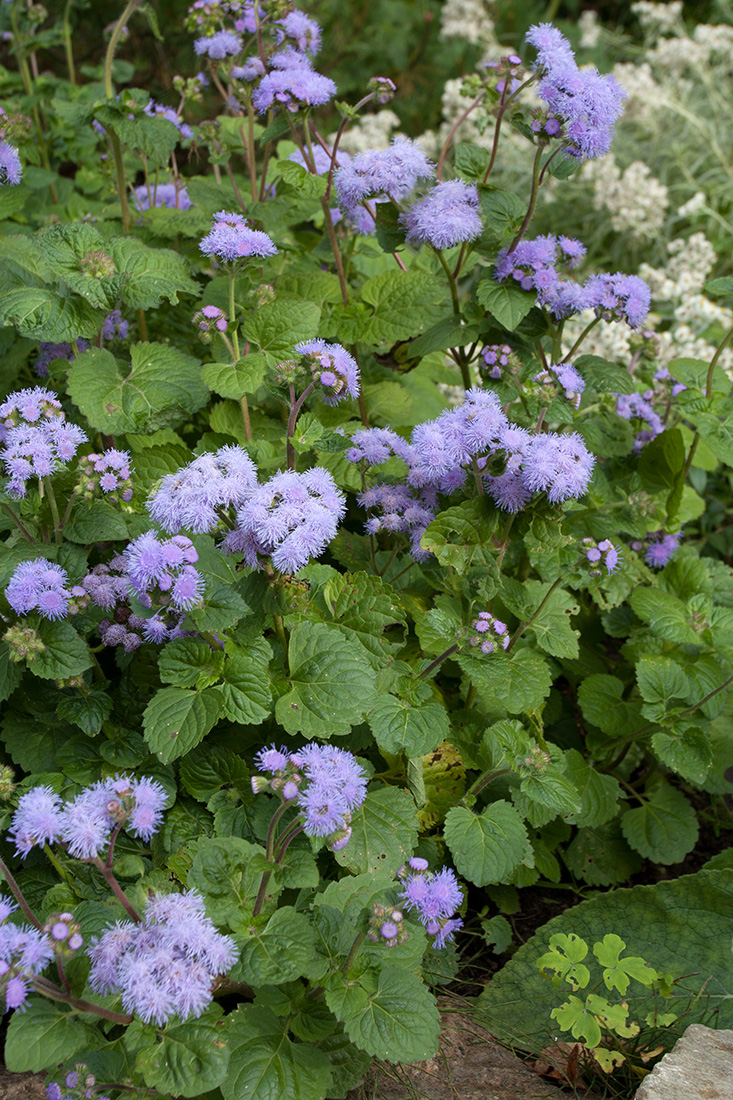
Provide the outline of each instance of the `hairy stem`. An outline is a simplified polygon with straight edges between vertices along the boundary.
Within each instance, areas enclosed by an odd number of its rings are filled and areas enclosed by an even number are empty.
[[[424,679],[445,660],[458,650],[459,646],[458,644],[453,644],[437,657],[418,675],[417,679]]]
[[[304,402],[310,394],[315,389],[315,382],[311,382],[303,392],[298,400],[293,403],[294,391],[291,386],[291,408],[287,425],[286,440],[287,468],[291,470],[296,470],[296,455],[295,450],[291,441],[294,435],[297,418]]]
[[[42,929],[42,924],[35,915],[29,906],[13,875],[2,858],[0,858],[0,871],[19,906],[22,912],[33,926],[38,929]]]
[[[44,489],[49,502],[54,525],[54,538],[57,545],[61,544],[63,540],[62,529],[59,511],[52,484],[50,477],[47,476],[42,479]]]
[[[110,888],[122,905],[130,917],[137,923],[141,923],[142,919],[125,895],[111,868],[107,866],[97,855],[85,861],[90,863],[98,869],[107,882]]]
[[[35,541],[28,531],[27,529],[20,519],[13,511],[8,504],[0,500],[0,507],[9,515],[23,535],[29,542],[34,543]]]
[[[541,159],[545,148],[544,142],[538,145],[534,161],[530,196],[527,210],[519,230],[508,250],[508,254],[511,254],[516,248],[524,236],[533,216],[539,192],[540,182]]]

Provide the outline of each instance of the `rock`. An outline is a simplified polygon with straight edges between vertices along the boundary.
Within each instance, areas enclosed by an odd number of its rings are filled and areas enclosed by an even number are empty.
[[[716,1030],[700,1025],[690,1025],[671,1051],[660,1060],[635,1094],[635,1100],[730,1100],[733,1095],[733,1030]]]

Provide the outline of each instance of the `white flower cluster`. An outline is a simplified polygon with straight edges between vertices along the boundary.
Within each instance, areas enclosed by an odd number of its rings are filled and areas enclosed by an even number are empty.
[[[653,176],[648,165],[641,161],[635,161],[621,172],[612,155],[585,163],[581,177],[594,185],[594,206],[596,210],[608,210],[612,227],[619,232],[627,232],[638,239],[653,238],[662,229],[669,202],[667,187]]]
[[[687,202],[680,206],[677,212],[680,217],[688,218],[693,216],[707,207],[707,197],[704,191],[697,191]]]
[[[644,30],[656,35],[667,34],[676,30],[681,25],[683,4],[681,0],[672,0],[664,3],[647,0],[636,0],[631,5],[631,10],[637,17]]]
[[[392,109],[384,109],[375,113],[362,116],[356,123],[345,132],[339,144],[339,149],[353,156],[368,150],[382,150],[388,147],[394,133],[400,124],[400,119]],[[335,135],[331,135],[329,140],[333,141]]]
[[[586,9],[581,14],[578,20],[578,28],[580,31],[580,47],[586,49],[593,49],[598,43],[602,33],[602,29],[598,21],[598,13],[592,9]]]
[[[487,47],[495,42],[494,25],[488,10],[489,5],[483,0],[445,0],[442,7],[440,37],[442,39],[454,37],[460,38],[472,44]]]
[[[584,340],[579,354],[597,356],[609,361],[627,364],[631,356],[630,338],[630,329],[625,325],[601,321],[588,335]],[[587,325],[595,319],[595,310],[587,310],[577,315],[573,316],[566,321],[563,332],[565,340],[571,347]]]
[[[673,301],[701,291],[704,283],[710,274],[717,257],[715,250],[702,232],[696,232],[686,239],[678,237],[670,242],[667,247],[670,259],[664,268],[655,268],[643,263],[639,270],[639,275],[651,286],[653,298]]]
[[[637,64],[626,62],[617,63],[613,69],[614,78],[626,89],[627,95],[621,125],[633,121],[652,129],[659,127],[659,113],[669,106],[668,96],[663,86],[656,78],[648,61],[643,61]]]

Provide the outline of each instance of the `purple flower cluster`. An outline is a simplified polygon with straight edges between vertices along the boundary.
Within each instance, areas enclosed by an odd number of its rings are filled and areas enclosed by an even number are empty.
[[[668,563],[679,546],[683,536],[682,531],[672,534],[667,534],[661,530],[653,533],[648,533],[644,540],[635,540],[630,543],[632,549],[638,552],[644,551],[644,557],[648,566],[657,569],[661,569]]]
[[[590,276],[584,284],[562,277],[556,268],[561,264],[574,268],[584,257],[586,249],[578,240],[562,236],[547,235],[522,241],[512,250],[505,248],[499,252],[494,276],[498,280],[512,277],[524,290],[536,290],[538,305],[548,309],[556,317],[563,318],[588,309],[595,309],[597,316],[609,321],[624,320],[635,330],[643,324],[650,307],[651,291],[645,282],[637,276],[605,273]]]
[[[469,642],[472,646],[480,648],[481,652],[487,655],[493,653],[499,644],[506,651],[510,642],[510,636],[506,624],[495,618],[488,612],[479,612],[477,619],[471,624],[475,634],[469,638]]]
[[[293,753],[284,747],[263,749],[254,757],[259,770],[271,773],[273,778],[253,777],[252,784],[255,794],[267,790],[280,794],[285,801],[292,801],[298,806],[303,818],[303,831],[309,836],[327,838],[333,852],[345,847],[351,834],[350,822],[352,813],[362,804],[366,796],[366,777],[363,769],[352,753],[332,746],[311,743]]]
[[[314,55],[320,50],[322,32],[317,22],[298,9],[293,9],[281,19],[275,21],[275,38],[278,43],[286,39],[291,40],[298,51]]]
[[[488,345],[481,349],[479,367],[486,370],[489,377],[498,380],[502,378],[502,368],[507,368],[510,363],[510,358],[512,354],[512,350],[510,346],[506,344],[500,345]]]
[[[83,493],[89,497],[99,488],[108,500],[114,503],[128,502],[132,499],[133,489],[131,474],[131,458],[128,452],[115,449],[110,449],[101,453],[93,453],[86,455],[80,463],[80,483]]]
[[[75,352],[69,343],[56,343],[40,342],[37,356],[33,365],[33,369],[38,378],[44,378],[48,376],[50,364],[57,359],[70,360]],[[89,349],[90,345],[87,340],[81,339],[76,341],[79,354]]]
[[[243,43],[240,35],[232,31],[222,30],[208,36],[203,36],[194,41],[194,51],[197,56],[205,56],[213,60],[224,60],[227,56],[237,56],[243,50]]]
[[[153,606],[152,593],[157,604],[169,605],[177,611],[188,611],[201,604],[204,588],[204,579],[194,566],[199,557],[191,541],[186,536],[176,535],[169,539],[159,540],[154,531],[148,531],[129,544],[123,555],[130,584],[140,602],[146,606]]]
[[[127,338],[129,331],[129,322],[123,319],[120,310],[114,310],[107,315],[102,326],[102,339],[106,342],[112,342],[118,340],[122,341]]]
[[[5,997],[5,1010],[21,1009],[27,999],[34,976],[40,974],[54,958],[54,948],[47,935],[42,931],[27,925],[20,925],[7,921],[10,915],[18,906],[0,894],[0,987]]]
[[[406,239],[412,244],[428,244],[437,249],[445,249],[461,243],[475,240],[484,231],[479,209],[479,199],[477,186],[457,179],[439,183],[421,200],[399,217],[406,230]]]
[[[274,243],[266,233],[251,229],[242,215],[224,211],[220,211],[215,214],[213,227],[200,243],[200,249],[205,255],[215,256],[220,260],[226,262],[234,262],[254,256],[262,258],[273,256],[278,251]]]
[[[18,151],[16,148],[6,141],[0,141],[0,185],[15,185],[19,184],[22,178],[23,170]]]
[[[167,794],[160,784],[148,778],[137,779],[124,775],[101,781],[82,791],[76,798],[64,802],[49,786],[34,787],[20,798],[8,834],[15,844],[17,853],[25,858],[34,847],[58,841],[63,842],[72,856],[82,859],[89,859],[100,855],[109,843],[112,833],[122,827],[131,835],[149,841],[160,827]]]
[[[182,636],[183,614],[169,607],[150,617],[144,618],[131,613],[129,605],[130,585],[125,558],[118,554],[107,563],[95,566],[71,592],[75,602],[82,609],[90,602],[108,612],[112,612],[112,617],[102,619],[96,627],[104,644],[111,647],[122,646],[126,652],[131,653],[138,649],[143,642],[158,644]]]
[[[536,435],[520,434],[521,429],[510,428],[503,440],[508,457],[505,472],[497,476],[487,475],[485,479],[487,490],[499,508],[511,512],[520,511],[535,492],[545,492],[550,503],[558,503],[581,496],[586,492],[596,460],[588,451],[582,438],[578,433],[541,433]],[[516,444],[510,443],[509,436],[516,437]]]
[[[571,46],[558,29],[549,24],[541,24],[530,28],[525,39],[537,49],[538,93],[547,105],[547,118],[541,121],[546,135],[562,138],[568,154],[580,160],[591,159],[603,156],[609,151],[616,123],[622,112],[626,93],[611,74],[601,74],[593,67],[578,69]]]
[[[656,412],[650,403],[654,396],[654,391],[649,390],[641,394],[636,393],[616,395],[618,415],[627,420],[638,419],[646,422],[649,427],[638,432],[635,439],[634,448],[635,453],[640,452],[644,445],[661,433],[664,429],[664,423],[662,419]]]
[[[326,104],[336,94],[337,88],[333,80],[314,70],[307,55],[289,47],[270,57],[272,69],[263,76],[252,94],[252,104],[260,115],[271,109],[283,109],[295,114],[303,105],[320,106]]]
[[[160,183],[149,188],[144,184],[133,188],[133,195],[137,206],[140,211],[144,211],[154,207],[160,207],[184,210],[190,209],[193,205],[185,186],[178,186],[174,183]]]
[[[620,552],[607,538],[598,542],[590,538],[582,539],[585,549],[585,556],[588,562],[593,566],[605,565],[609,574],[616,572],[620,559]],[[600,571],[595,569],[590,572],[592,576],[600,576]]]
[[[72,595],[82,598],[86,597],[97,606],[108,611],[112,609],[118,604],[126,601],[129,594],[129,583],[124,558],[120,555],[116,555],[108,563],[96,565],[82,580],[79,586],[75,586],[72,590]]]
[[[173,108],[162,105],[151,99],[144,109],[144,113],[150,117],[157,118],[161,118],[172,123],[178,131],[181,137],[185,140],[190,140],[194,138],[194,133],[191,127],[182,120]]]
[[[553,385],[556,381],[562,387],[565,398],[571,402],[577,411],[581,401],[582,394],[585,388],[585,381],[577,370],[569,363],[551,364],[534,376],[533,380],[546,385]]]
[[[412,191],[418,180],[432,178],[435,171],[434,166],[417,143],[399,135],[386,150],[368,150],[355,156],[350,162],[337,170],[334,179],[340,206],[352,218],[358,218],[360,204],[375,197],[390,198],[397,202],[405,198]]]
[[[429,552],[422,549],[420,543],[423,534],[436,515],[438,507],[437,495],[434,490],[425,489],[417,490],[408,485],[383,483],[365,490],[358,498],[359,503],[370,513],[377,512],[369,517],[365,525],[366,534],[374,535],[382,531],[393,533],[406,533],[410,539],[412,556],[417,561],[425,560],[430,556]]]
[[[334,405],[348,397],[355,399],[360,395],[360,378],[358,365],[352,355],[339,344],[329,344],[320,338],[296,344],[295,351],[308,358],[310,362],[313,381],[318,383],[322,389],[324,402],[329,405]]]
[[[292,471],[280,472],[253,492],[237,513],[237,527],[225,537],[221,545],[227,553],[243,553],[246,564],[261,569],[269,557],[276,569],[286,573],[295,573],[312,558],[319,556],[336,534],[339,522],[345,511],[345,500],[329,472],[319,466],[303,473]]]
[[[109,1100],[109,1098],[100,1096],[95,1088],[96,1078],[94,1074],[88,1072],[88,1066],[83,1063],[77,1063],[74,1069],[65,1075],[64,1084],[69,1092],[65,1093],[57,1082],[48,1083],[45,1090],[47,1100],[94,1100]]]
[[[245,451],[237,445],[221,447],[216,453],[205,453],[175,473],[164,476],[146,506],[153,519],[171,534],[184,528],[198,533],[212,531],[221,523],[221,511],[231,506],[241,507],[258,488],[256,467]]]
[[[66,617],[71,611],[72,590],[67,587],[68,577],[66,570],[50,562],[44,558],[38,558],[33,560],[21,562],[14,571],[5,590],[6,599],[16,613],[24,616],[36,610],[44,618],[54,620]]]
[[[206,305],[194,315],[193,320],[200,332],[200,338],[205,342],[210,342],[212,333],[217,332],[222,333],[226,333],[228,326],[228,318],[224,311],[213,305]]]
[[[34,477],[40,478],[51,475],[73,458],[78,448],[87,438],[82,429],[65,421],[65,415],[55,394],[40,387],[13,392],[0,406],[0,425],[5,428],[4,448],[0,453],[9,480],[6,490],[9,495],[18,498],[24,497],[27,491],[26,482]]]
[[[174,1017],[184,1020],[201,1015],[212,1000],[212,987],[217,976],[229,970],[236,962],[238,951],[233,940],[217,931],[210,919],[206,917],[203,898],[192,890],[181,894],[155,895],[148,903],[141,923],[119,922],[104,933],[88,952],[92,962],[89,981],[92,988],[101,994],[120,993],[125,1010],[138,1016],[146,1023],[154,1022],[160,1027]]]
[[[452,916],[463,901],[463,894],[451,869],[444,867],[440,871],[429,872],[427,860],[414,856],[400,874],[405,884],[401,896],[407,909],[414,911],[429,933],[434,936],[433,948],[440,949],[453,939],[456,931],[462,927],[463,921]]]

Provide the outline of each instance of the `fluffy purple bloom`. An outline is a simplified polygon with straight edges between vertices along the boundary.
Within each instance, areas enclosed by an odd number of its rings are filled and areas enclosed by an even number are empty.
[[[227,552],[242,553],[247,564],[260,569],[269,556],[275,568],[287,573],[295,573],[311,559],[320,555],[336,533],[339,522],[345,511],[345,501],[328,470],[316,467],[304,473],[289,471],[278,473],[253,493],[237,513],[237,528],[223,539],[222,548]]]
[[[436,872],[422,871],[404,874],[404,887],[400,896],[404,900],[406,909],[414,911],[429,933],[434,936],[433,946],[439,949],[452,939],[454,933],[462,924],[461,920],[452,919],[455,911],[462,902],[463,894],[453,871],[445,867]]]
[[[266,74],[252,94],[252,102],[257,112],[261,114],[271,109],[281,108],[293,113],[297,112],[302,105],[319,106],[326,104],[336,94],[337,88],[334,81],[312,69],[305,55],[300,55],[302,61],[286,68],[277,68]],[[277,64],[277,58],[272,58],[273,64]]]
[[[233,262],[254,256],[263,258],[275,255],[278,251],[274,243],[266,233],[251,229],[242,215],[221,211],[214,215],[214,226],[200,243],[200,250],[207,255],[214,256],[225,262]]]
[[[37,356],[33,366],[34,373],[40,378],[47,377],[50,364],[56,359],[71,360],[75,353],[70,344],[64,342],[58,343],[40,342]],[[80,339],[76,342],[80,353],[89,349],[90,345],[87,340]]]
[[[418,180],[432,178],[435,171],[434,166],[417,143],[407,138],[397,136],[386,150],[369,150],[356,156],[346,165],[338,169],[334,178],[340,204],[350,216],[364,200],[375,196],[388,197],[398,202],[411,192]]]
[[[98,487],[111,502],[128,501],[132,498],[133,492],[131,473],[131,455],[127,452],[111,448],[105,452],[88,454],[80,464],[81,470],[81,487],[90,494]]]
[[[181,1019],[200,1016],[212,999],[212,985],[217,975],[231,969],[239,955],[233,940],[219,933],[206,914],[203,900],[194,890],[182,894],[156,895],[148,903],[141,923],[120,922],[107,930],[89,950],[91,960],[90,985],[95,991],[105,994],[119,991],[125,1011],[136,1014],[146,1023],[153,1022],[161,1026],[174,1017]]]
[[[572,63],[574,56],[572,48],[568,40],[561,31],[548,22],[530,27],[524,39],[537,50],[537,59],[536,66],[543,70],[550,70],[559,66]]]
[[[154,207],[160,207],[184,210],[188,210],[194,205],[191,201],[185,186],[178,186],[174,183],[160,183],[156,185],[154,183],[149,190],[145,184],[133,188],[133,195],[137,206],[140,211],[144,211]]]
[[[431,554],[421,548],[420,541],[425,531],[437,514],[437,499],[426,490],[418,490],[403,484],[381,484],[367,489],[358,497],[358,501],[370,515],[365,524],[366,533],[373,535],[381,531],[392,533],[404,533],[410,538],[412,555],[417,561],[426,560]]]
[[[199,38],[194,41],[194,51],[197,56],[207,56],[213,60],[222,60],[229,56],[234,56],[242,52],[243,46],[242,40],[238,33],[223,30],[214,33],[213,35]]]
[[[479,210],[479,202],[477,186],[458,179],[438,183],[425,198],[411,207],[400,219],[406,228],[406,239],[413,244],[427,243],[438,249],[448,248],[459,243],[473,241],[482,234],[483,227]]]
[[[78,448],[88,437],[77,425],[67,423],[59,401],[53,393],[40,387],[13,392],[0,407],[0,423],[5,427],[4,448],[0,453],[9,480],[6,490],[12,497],[21,498],[26,495],[26,483],[33,477],[41,478],[52,475],[74,456]]]
[[[550,502],[559,503],[571,498],[580,497],[586,492],[596,460],[588,451],[582,438],[578,433],[559,434],[545,433],[533,437],[523,454],[522,476],[527,487],[533,491],[545,491]]]
[[[585,248],[579,241],[562,236],[547,235],[528,240],[522,240],[512,252],[505,248],[499,251],[494,277],[499,280],[511,277],[525,290],[534,290],[537,295],[537,304],[546,308],[557,317],[565,317],[588,308],[591,304],[589,295],[584,286],[562,277],[557,268],[561,265],[571,268],[576,267],[585,254]]]
[[[302,761],[300,767],[307,783],[297,796],[297,802],[304,817],[304,831],[308,836],[329,837],[335,850],[339,850],[348,841],[351,813],[361,805],[366,796],[366,776],[360,764],[350,752],[327,745],[320,745],[311,743],[303,748],[298,755]]]
[[[19,184],[22,178],[23,170],[19,155],[18,150],[6,141],[0,141],[0,185],[15,185]]]
[[[128,833],[148,842],[158,830],[162,820],[162,812],[167,796],[161,784],[147,778],[137,779],[126,776],[119,776],[101,781],[84,790],[75,798],[65,803],[61,812],[59,833],[72,855],[82,859],[88,859],[99,855],[106,849],[113,829],[122,824]]]
[[[605,539],[595,544],[592,539],[583,539],[584,544],[591,544],[585,553],[586,559],[593,565],[604,564],[609,574],[613,573],[617,570],[620,559],[620,552],[609,540]],[[597,573],[594,575],[601,575]]]
[[[5,596],[16,614],[23,615],[36,611],[45,618],[53,620],[66,617],[69,613],[70,590],[66,586],[69,578],[65,570],[42,557],[21,563],[15,569],[5,590]]]
[[[477,619],[472,623],[475,634],[468,640],[472,646],[478,646],[483,654],[489,655],[496,650],[499,645],[506,651],[510,642],[510,637],[506,624],[495,618],[488,612],[480,612]]]
[[[17,808],[12,819],[8,834],[15,844],[17,854],[26,857],[33,847],[55,842],[60,837],[62,820],[61,813],[61,798],[49,786],[32,787],[32,789],[20,797]]]
[[[631,328],[637,329],[642,326],[648,314],[651,302],[651,291],[648,285],[638,276],[619,273],[603,273],[589,277],[585,285],[585,290],[588,297],[588,308],[594,308],[599,316],[607,320],[625,320]]]
[[[6,1010],[22,1008],[30,990],[30,982],[34,976],[41,973],[54,958],[53,941],[42,931],[26,924],[20,925],[8,921],[7,917],[16,907],[5,898],[0,895],[0,987],[4,990]]]
[[[648,537],[649,541],[645,554],[645,561],[651,568],[660,569],[667,564],[679,546],[682,536],[682,531],[672,534],[665,534],[660,531]]]
[[[245,451],[238,446],[228,445],[213,453],[205,453],[175,473],[164,476],[157,489],[145,505],[153,519],[171,534],[183,528],[199,533],[212,531],[221,521],[221,512],[231,506],[241,507],[257,488],[256,467]]]
[[[121,312],[115,309],[106,316],[102,326],[102,337],[105,342],[111,342],[117,340],[126,340],[129,330],[129,322],[123,319]]]
[[[664,429],[664,422],[647,399],[653,395],[648,392],[644,394],[635,393],[629,394],[617,394],[617,414],[627,420],[638,419],[647,422],[648,429],[643,429],[637,433],[633,450],[638,453],[646,443],[661,433]]]
[[[548,364],[547,368],[534,375],[534,380],[546,384],[559,383],[563,390],[565,398],[572,402],[575,408],[579,407],[582,394],[585,388],[585,381],[577,370],[569,363],[560,363],[558,364]]]
[[[321,43],[321,28],[314,20],[298,9],[294,9],[283,18],[276,21],[275,30],[275,39],[279,42],[287,38],[293,41],[298,51],[314,55],[319,51]]]
[[[488,494],[490,495],[497,507],[504,511],[514,514],[524,509],[531,499],[533,494],[527,486],[519,473],[508,471],[503,474],[495,476],[485,476],[484,481]]]
[[[178,611],[187,611],[200,603],[204,588],[204,580],[192,564],[198,560],[198,555],[192,543],[186,536],[178,535],[161,542],[152,530],[130,543],[124,553],[124,559],[131,587],[140,599],[150,599],[150,593],[155,593],[158,600],[170,605]]]
[[[358,365],[352,355],[339,344],[329,344],[320,338],[296,344],[295,351],[311,360],[311,368],[314,381],[319,382],[322,388],[324,401],[331,406],[347,397],[358,398],[360,390],[360,378]]]

